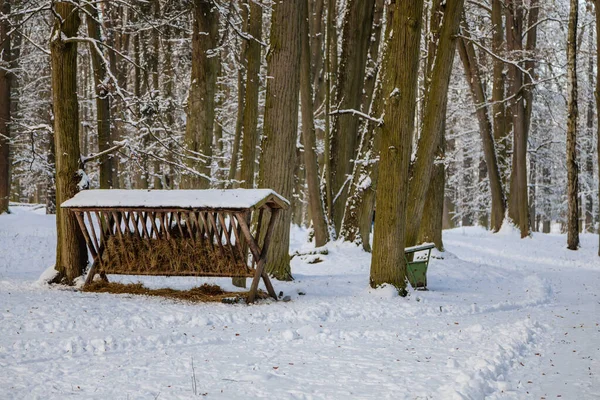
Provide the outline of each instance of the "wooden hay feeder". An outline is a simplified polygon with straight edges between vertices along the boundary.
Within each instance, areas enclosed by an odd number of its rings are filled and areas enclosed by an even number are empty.
[[[229,277],[253,277],[247,302],[254,302],[261,277],[270,296],[276,299],[276,294],[265,270],[267,251],[278,213],[289,207],[289,202],[270,189],[238,189],[224,190],[85,190],[60,205],[75,214],[93,259],[93,263],[84,285],[89,285],[98,272],[105,281],[107,274],[176,276]],[[261,236],[261,228],[266,226],[266,231]]]

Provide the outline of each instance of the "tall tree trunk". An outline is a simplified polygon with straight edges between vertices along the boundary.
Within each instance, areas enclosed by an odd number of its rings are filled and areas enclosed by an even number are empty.
[[[304,148],[304,160],[306,180],[308,191],[308,206],[313,225],[315,240],[315,246],[318,247],[325,245],[329,239],[327,223],[323,207],[323,201],[320,190],[319,181],[319,169],[316,154],[316,142],[313,109],[313,98],[311,82],[311,65],[309,39],[308,0],[302,0],[302,10],[301,14],[302,22],[301,38],[302,42],[300,86],[302,125],[302,141]]]
[[[600,117],[600,51],[596,50],[596,66],[597,64],[596,73],[597,71],[596,80],[596,88],[595,93],[597,113]],[[600,0],[595,0],[596,30],[596,49],[600,49]],[[600,188],[600,123],[597,123],[597,153],[599,162],[598,163],[598,187]],[[598,205],[597,209],[598,215],[598,221],[600,222],[600,190],[598,192]],[[599,237],[599,243],[598,254],[600,257],[600,223],[598,229]]]
[[[253,188],[256,162],[256,149],[258,141],[258,109],[259,87],[260,83],[259,78],[261,59],[262,13],[262,6],[254,1],[250,1],[250,12],[248,28],[248,34],[253,38],[248,40],[246,44],[247,64],[247,73],[245,95],[245,100],[243,110],[243,137],[241,171],[240,179],[242,182],[241,187],[246,188]]]
[[[219,59],[217,52],[218,40],[218,25],[219,17],[218,10],[213,1],[209,0],[194,0],[193,11],[192,57],[192,68],[190,88],[188,100],[185,142],[189,152],[187,162],[188,166],[203,175],[201,177],[195,176],[186,176],[182,181],[182,187],[205,189],[210,187],[211,179],[211,165],[215,111],[216,78],[218,73]]]
[[[76,277],[81,276],[87,263],[87,251],[84,239],[74,215],[70,212],[60,208],[60,204],[74,196],[78,191],[80,159],[78,128],[79,123],[77,89],[77,43],[68,39],[76,36],[80,23],[79,14],[75,5],[71,2],[57,2],[53,4],[56,14],[50,44],[52,72],[52,88],[53,96],[56,161],[57,233],[57,258],[55,267],[58,272],[57,280],[65,278],[68,283],[72,283]]]
[[[259,187],[272,189],[290,200],[293,192],[293,168],[290,168],[295,156],[297,133],[301,51],[301,20],[299,11],[302,0],[277,1],[273,5],[270,39],[271,46],[267,58],[267,74],[270,78],[267,82],[267,87],[264,122],[264,133],[262,141],[262,154],[259,171]],[[289,249],[291,212],[280,213],[273,233],[268,255],[268,272],[280,280],[292,280],[290,266]]]
[[[363,126],[358,156],[354,164],[353,176],[341,230],[340,235],[345,240],[362,246],[365,251],[371,252],[370,237],[372,225],[379,168],[379,156],[381,140],[381,125],[372,121],[367,121]],[[383,115],[386,100],[382,97],[384,68],[382,59],[380,68],[378,68],[373,97],[368,113],[376,118]],[[395,4],[390,4],[386,10],[387,14],[384,38],[389,38],[393,23],[393,13],[395,9]],[[381,53],[385,55],[390,41],[383,41]]]
[[[0,214],[8,211],[10,196],[11,181],[10,176],[10,130],[9,126],[11,115],[11,76],[9,71],[2,67],[0,70]],[[8,36],[10,29],[10,23],[8,16],[10,13],[10,0],[0,0],[0,10],[3,18],[0,24],[0,54],[2,65],[10,65],[11,59],[10,39]]]
[[[427,193],[433,169],[435,151],[440,141],[440,134],[445,116],[443,112],[446,107],[448,89],[454,57],[458,30],[464,4],[463,0],[448,0],[442,7],[444,13],[435,60],[431,74],[431,81],[425,96],[425,107],[423,115],[423,122],[421,134],[418,143],[415,162],[411,165],[406,218],[406,245],[411,246],[417,241]]]
[[[383,18],[385,6],[385,0],[375,0],[373,15],[373,21],[367,59],[365,75],[365,80],[362,99],[361,111],[367,113],[370,109],[377,81],[378,73],[380,66],[379,54],[380,46],[383,30]],[[388,19],[387,24],[391,23]]]
[[[577,34],[578,12],[578,0],[570,0],[570,9],[567,42],[567,75],[568,89],[567,112],[567,178],[568,182],[567,193],[568,202],[567,221],[568,230],[567,239],[567,248],[571,250],[577,250],[579,246],[579,232],[578,179],[577,146],[578,93],[577,82]]]
[[[88,36],[92,39],[96,41],[96,45],[90,45],[90,55],[92,63],[94,81],[96,108],[96,119],[98,138],[98,151],[102,152],[110,148],[111,144],[111,110],[109,92],[106,85],[107,81],[107,67],[104,56],[97,51],[102,49],[102,38],[101,27],[98,10],[96,6],[89,3],[86,7],[86,21]],[[106,155],[100,159],[99,183],[101,189],[108,189],[112,188],[113,172],[113,155]]]
[[[370,286],[375,287],[385,284],[390,284],[396,287],[402,295],[406,293],[406,265],[404,256],[407,195],[412,138],[415,127],[415,117],[421,32],[423,16],[423,0],[399,1],[392,5],[395,9],[392,22],[393,26],[390,35],[386,37],[390,44],[384,56],[384,66],[383,95],[386,100],[384,122],[381,133],[380,169],[376,198],[377,210],[375,218],[373,253],[370,271]]]
[[[489,116],[487,107],[484,106],[487,102],[485,91],[474,46],[469,37],[468,27],[464,27],[462,35],[469,39],[464,38],[459,41],[458,46],[459,53],[474,102],[476,106],[476,111],[479,127],[479,131],[482,142],[485,160],[492,198],[491,223],[491,228],[493,232],[497,232],[501,228],[506,209],[506,205],[505,194],[502,182],[492,129],[492,123]]]
[[[374,6],[375,0],[349,0],[344,18],[342,45],[335,100],[335,108],[343,110],[349,109],[360,110],[365,76],[365,70],[371,34]],[[333,204],[332,221],[336,231],[339,232],[341,225],[348,195],[348,178],[352,171],[352,160],[356,153],[359,123],[358,118],[351,114],[334,115],[331,136],[331,169]]]
[[[237,107],[237,115],[231,155],[231,162],[228,179],[232,182],[241,171],[238,171],[238,167],[240,152],[240,145],[242,141],[242,134],[244,122],[246,115],[244,111],[246,94],[246,82],[245,78],[247,61],[248,41],[244,39],[241,43],[239,64],[237,74],[237,86],[238,90]],[[245,33],[248,29],[248,14],[249,8],[247,0],[242,0],[240,13],[242,20],[242,29]],[[230,186],[237,186],[237,183],[230,182]],[[251,2],[255,6],[259,6],[255,2]],[[261,24],[261,32],[262,30],[262,22]]]
[[[594,139],[594,97],[593,93],[594,71],[594,56],[593,29],[589,29],[588,34],[588,82],[586,120],[586,139],[588,143],[586,151],[586,156],[585,171],[590,186],[587,191],[588,192],[585,199],[585,224],[586,232],[590,233],[594,232],[593,197],[593,192],[591,188],[593,184],[594,176],[594,150],[592,146]]]
[[[497,156],[501,179],[504,184],[506,180],[508,162],[508,153],[509,137],[507,137],[506,125],[505,90],[504,62],[499,57],[493,57],[493,70],[492,109],[493,129],[494,137],[497,150]],[[501,56],[504,49],[504,31],[502,15],[503,15],[503,0],[492,0],[492,21],[493,29],[492,50],[496,56]],[[505,210],[502,210],[502,217],[504,217]],[[496,211],[492,210],[492,216]],[[494,203],[491,207],[494,208]]]
[[[525,100],[523,90],[523,73],[517,65],[511,64],[509,68],[512,95],[516,96],[512,104],[513,134],[513,163],[511,175],[509,215],[520,229],[522,237],[527,237],[529,233],[527,170],[527,137]],[[522,53],[523,19],[523,0],[509,0],[507,10],[507,42],[508,48],[514,56],[520,57]]]

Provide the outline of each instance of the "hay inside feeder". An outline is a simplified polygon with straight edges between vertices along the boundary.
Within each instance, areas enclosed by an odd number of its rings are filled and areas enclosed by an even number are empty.
[[[169,238],[161,238],[148,240],[132,234],[125,234],[121,236],[110,236],[106,243],[106,247],[102,254],[102,271],[109,274],[183,276],[229,276],[250,277],[254,275],[254,270],[247,267],[246,263],[238,249],[225,247],[221,249],[218,244],[211,243],[207,240],[192,241],[188,238],[173,235]]]

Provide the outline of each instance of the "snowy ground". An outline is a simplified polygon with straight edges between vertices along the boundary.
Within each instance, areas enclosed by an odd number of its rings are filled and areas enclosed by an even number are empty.
[[[536,234],[532,239],[522,240],[511,230],[493,235],[479,228],[457,229],[443,233],[447,251],[430,263],[429,292],[411,292],[407,298],[394,297],[392,291],[368,289],[369,256],[348,244],[332,244],[322,263],[310,264],[296,256],[293,261],[294,283],[274,282],[276,290],[292,296],[292,302],[264,302],[254,305],[188,304],[154,298],[84,293],[35,285],[35,281],[54,260],[54,218],[32,208],[14,207],[12,215],[0,217],[0,399],[108,399],[168,399],[201,397],[231,399],[244,398],[307,399],[386,398],[403,399],[600,399],[600,269],[596,235],[583,235],[581,251],[567,251],[564,236]],[[198,279],[156,278],[145,280],[150,285],[190,286],[206,281]],[[305,232],[294,230],[292,249],[303,248]],[[226,286],[228,280],[214,280]]]

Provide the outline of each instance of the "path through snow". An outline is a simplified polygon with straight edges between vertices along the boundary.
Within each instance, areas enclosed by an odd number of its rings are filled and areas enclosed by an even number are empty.
[[[15,208],[12,215],[0,216],[0,398],[39,399],[74,397],[89,399],[169,399],[194,397],[193,381],[198,396],[228,399],[265,397],[299,399],[390,398],[399,399],[600,399],[600,262],[596,254],[597,236],[583,235],[583,248],[576,252],[565,250],[565,236],[536,234],[534,238],[522,240],[512,231],[494,235],[476,227],[443,232],[447,251],[430,263],[429,292],[411,292],[407,298],[396,297],[390,289],[372,290],[368,288],[369,256],[350,244],[332,244],[320,263],[309,264],[298,256],[292,260],[295,282],[274,282],[275,289],[293,297],[290,303],[263,302],[255,305],[187,304],[168,300],[121,295],[82,293],[67,289],[48,288],[33,284],[45,268],[54,263],[54,218],[26,208]],[[194,278],[147,278],[143,281],[151,286],[187,287],[207,281]],[[294,228],[292,250],[304,247],[305,232]],[[228,288],[228,280],[210,279]]]

